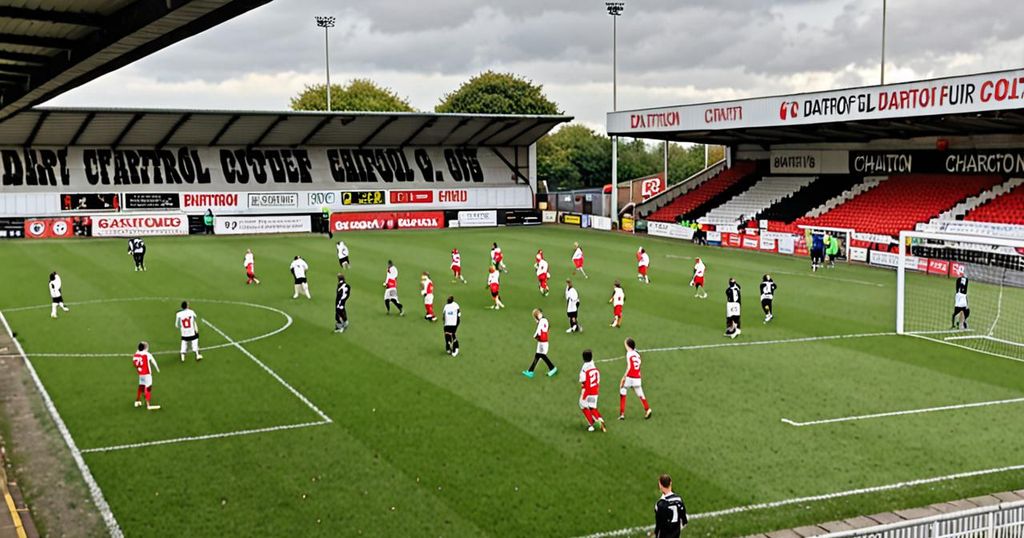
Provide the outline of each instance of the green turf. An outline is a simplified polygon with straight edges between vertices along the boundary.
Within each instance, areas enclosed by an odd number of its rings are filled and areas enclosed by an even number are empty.
[[[249,302],[285,311],[295,322],[282,334],[243,345],[333,419],[327,426],[85,455],[127,536],[294,535],[571,536],[651,524],[657,474],[671,472],[692,513],[1024,463],[1022,406],[1009,405],[798,428],[783,423],[1024,396],[1022,364],[915,338],[891,336],[646,353],[643,384],[656,415],[642,421],[639,402],[631,393],[627,422],[615,421],[623,361],[599,362],[604,380],[600,405],[610,432],[589,434],[577,405],[580,351],[589,346],[600,359],[622,357],[622,338],[634,336],[642,349],[722,343],[725,280],[736,276],[745,291],[743,342],[894,331],[895,273],[848,265],[811,275],[804,259],[688,245],[683,242],[545,227],[424,232],[368,232],[344,236],[352,251],[350,331],[333,335],[334,244],[323,237],[148,238],[147,273],[134,273],[123,240],[0,242],[3,310],[29,353],[121,353],[118,357],[36,357],[32,360],[81,449],[317,421],[319,417],[239,350],[230,346],[208,351],[204,362],[179,363],[175,354],[161,355],[153,396],[164,409],[150,413],[132,408],[136,381],[129,357],[137,340],[148,339],[157,352],[177,349],[174,313],[179,299],[189,298],[198,314],[238,341],[281,328],[287,319],[274,311],[217,301]],[[692,534],[739,535],[1022,487],[1024,473],[1013,472],[694,521]],[[417,275],[426,269],[434,275],[438,305],[453,292],[463,308],[462,355],[453,359],[444,354],[441,327],[423,320]],[[568,335],[561,292],[574,239],[584,246],[590,280],[579,279],[583,333]],[[532,308],[543,307],[552,321],[551,356],[562,372],[555,378],[524,379],[519,373],[532,360]],[[484,284],[488,248],[495,239],[503,247],[511,273],[502,277],[503,311],[491,311]],[[381,284],[389,257],[398,265],[406,317],[384,316]],[[52,321],[47,307],[10,312],[10,308],[47,304],[46,274],[58,269],[72,311]],[[778,281],[775,321],[765,327],[758,312],[756,285],[766,271]],[[293,300],[288,263],[298,253],[309,262],[312,300]],[[532,265],[535,249],[544,248],[554,277],[551,297],[538,296]],[[707,261],[710,299],[696,300],[687,286],[695,254]],[[627,294],[623,329],[609,329],[611,283],[620,277]],[[636,283],[634,249],[642,244],[651,252],[651,285]],[[261,287],[245,287],[241,261],[245,248],[254,248]],[[450,284],[448,251],[460,248],[469,285]],[[930,277],[914,283],[952,299],[952,281]],[[222,344],[225,340],[203,323],[203,346]],[[937,328],[947,328],[949,303],[935,313]]]

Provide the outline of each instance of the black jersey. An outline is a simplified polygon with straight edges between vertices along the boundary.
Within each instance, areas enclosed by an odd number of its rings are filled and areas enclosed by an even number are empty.
[[[960,276],[955,282],[955,289],[957,294],[968,294],[968,278],[965,276]]]
[[[727,302],[732,303],[741,303],[741,293],[740,288],[738,284],[729,286],[726,291],[726,296]]]
[[[656,504],[655,511],[656,521],[654,533],[655,538],[679,538],[682,529],[688,522],[688,518],[683,500],[679,496],[674,493],[669,493],[661,497]]]
[[[771,300],[774,296],[774,292],[777,288],[776,283],[772,280],[765,280],[767,281],[762,281],[760,285],[761,299],[766,300]]]
[[[145,254],[145,245],[144,241],[140,238],[134,238],[129,240],[129,252],[133,254]]]
[[[347,282],[343,282],[338,284],[336,295],[336,307],[340,309],[345,307],[345,305],[350,295],[350,287]]]

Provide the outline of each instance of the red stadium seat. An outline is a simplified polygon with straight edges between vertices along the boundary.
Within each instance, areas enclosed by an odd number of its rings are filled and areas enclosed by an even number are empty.
[[[997,197],[973,210],[966,215],[965,220],[987,222],[1024,225],[1024,184],[1006,193]]]
[[[724,170],[715,176],[690,191],[683,194],[665,206],[657,210],[647,217],[647,220],[663,222],[674,222],[677,216],[685,214],[697,208],[706,202],[727,189],[755,171],[757,165],[752,161],[736,161],[732,167]]]

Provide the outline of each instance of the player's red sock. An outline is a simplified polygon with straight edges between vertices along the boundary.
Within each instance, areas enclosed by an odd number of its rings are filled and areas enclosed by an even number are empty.
[[[595,420],[602,420],[603,422],[603,418],[600,413],[596,408],[590,410],[592,415],[593,416]]]
[[[150,387],[146,387],[145,392],[145,397],[147,404],[150,402],[151,396],[151,389]]]
[[[641,402],[645,410],[646,411],[650,409],[648,402],[645,398],[641,398]]]
[[[426,312],[429,317],[434,317],[433,306],[431,305],[425,305],[426,309]]]
[[[588,424],[592,426],[594,422],[594,418],[592,416],[591,410],[588,408],[583,408],[582,411],[584,415],[588,422]]]
[[[626,396],[624,395],[620,395],[620,415],[624,415],[626,407]]]
[[[136,399],[138,402],[141,398],[144,392],[144,387],[143,385],[139,385],[137,389],[137,394]]]

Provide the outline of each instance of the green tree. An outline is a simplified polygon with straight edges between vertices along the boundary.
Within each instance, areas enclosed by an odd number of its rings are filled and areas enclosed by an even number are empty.
[[[434,110],[439,113],[506,114],[552,115],[562,114],[557,105],[544,95],[542,86],[516,74],[487,71],[471,78],[454,91],[444,95]]]
[[[379,85],[368,79],[354,79],[345,86],[331,84],[331,111],[409,112],[416,111],[406,99],[399,96],[391,89]],[[290,100],[291,110],[322,111],[327,111],[326,84],[315,84],[306,86],[300,94]]]
[[[608,138],[581,124],[569,124],[559,130],[540,139],[537,146],[537,159],[538,177],[547,181],[550,190],[567,190],[588,187],[601,186],[610,180],[611,165],[610,160],[611,143]]]

